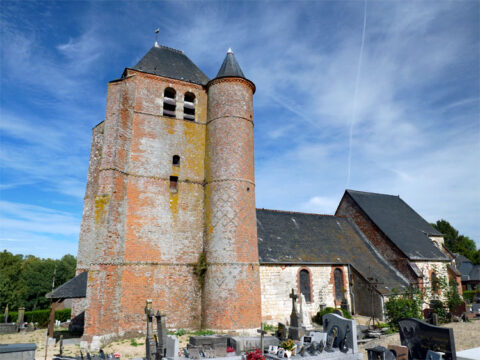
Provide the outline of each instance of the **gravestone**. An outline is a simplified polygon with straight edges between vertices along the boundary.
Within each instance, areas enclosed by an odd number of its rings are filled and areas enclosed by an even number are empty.
[[[145,343],[146,349],[146,360],[155,360],[156,343],[154,338],[153,329],[153,321],[154,311],[152,307],[152,300],[148,299],[146,301],[145,312],[147,319],[147,331]]]
[[[443,360],[444,358],[444,353],[440,352],[436,352],[431,350],[430,349],[427,353],[425,360]]]
[[[166,319],[166,315],[157,311],[156,315],[155,316],[157,321],[157,325],[156,352],[158,354],[162,357],[166,356],[167,346],[167,334]]]
[[[229,338],[229,346],[233,347],[237,355],[247,351],[260,348],[261,344],[260,345],[261,340],[259,337],[253,336],[233,336]],[[264,336],[264,347],[277,346],[280,344],[279,339],[273,336]]]
[[[396,360],[408,360],[408,349],[406,346],[394,345],[388,345],[388,349],[396,356]]]
[[[328,333],[317,331],[311,331],[308,335],[312,338],[312,342],[315,342],[320,343],[322,340],[324,343],[326,342],[327,334]]]
[[[426,356],[429,350],[445,353],[444,360],[456,360],[455,341],[454,343],[453,329],[431,325],[423,321],[416,319],[403,319],[398,322],[400,333],[401,344],[408,347],[410,357],[414,359],[426,359]]]
[[[26,344],[0,344],[0,360],[35,360],[35,351],[37,348],[36,344],[32,343],[28,343]]]
[[[373,348],[367,348],[366,351],[367,349],[368,360],[394,360],[396,359],[394,354],[393,353],[393,352],[382,346],[377,346]]]
[[[18,315],[16,324],[19,329],[23,329],[24,320],[25,308],[22,307],[18,309]]]
[[[196,346],[209,346],[213,348],[217,345],[221,345],[222,346],[227,347],[227,342],[228,338],[226,336],[214,335],[206,335],[204,336],[191,336],[189,340],[189,344]]]
[[[312,325],[309,313],[308,313],[306,300],[304,294],[300,294],[300,314],[301,322],[303,326],[309,329],[312,328]]]
[[[179,342],[177,337],[173,335],[168,335],[166,341],[166,356],[170,358],[178,358],[179,354]]]
[[[290,318],[290,325],[288,329],[288,338],[294,340],[300,340],[303,335],[305,335],[306,331],[297,312],[295,303],[298,297],[295,293],[293,288],[289,296],[292,300],[292,310]]]
[[[200,351],[201,350],[197,347],[191,347],[187,349],[188,357],[188,358],[198,360],[201,358]]]
[[[328,334],[335,327],[338,333],[337,334],[333,346],[341,348],[341,345],[348,348],[347,352],[358,353],[357,340],[357,330],[355,321],[353,320],[346,319],[336,314],[325,314],[323,317],[323,328],[324,332]]]

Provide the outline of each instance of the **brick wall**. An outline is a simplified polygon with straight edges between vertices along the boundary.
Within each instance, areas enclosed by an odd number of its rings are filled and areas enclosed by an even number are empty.
[[[384,235],[382,231],[375,225],[359,207],[348,194],[344,194],[336,212],[335,216],[343,216],[353,220],[363,233],[383,256],[414,285],[419,280],[408,264],[408,259],[388,237]]]
[[[167,312],[167,326],[172,327],[199,327],[201,320],[201,287],[192,270],[203,249],[204,200],[204,166],[207,95],[202,86],[177,81],[128,70],[126,79],[109,84],[106,115],[102,137],[100,128],[94,130],[91,159],[80,239],[78,272],[89,268],[85,321],[85,337],[88,341],[95,335],[123,334],[127,331],[145,330],[143,304],[147,298],[152,299],[155,308]],[[162,116],[163,92],[166,87],[173,87],[176,91],[177,109],[175,118]],[[183,120],[183,95],[187,92],[195,93],[196,115],[195,122]],[[170,190],[170,176],[178,177],[177,191]],[[180,155],[180,166],[172,165],[173,155]]]
[[[253,126],[253,85],[248,81],[237,78],[222,78],[213,80],[208,87],[208,110],[207,143],[205,158],[206,173],[205,192],[205,249],[208,266],[203,295],[203,307],[202,318],[204,327],[216,329],[251,329],[260,327],[261,319],[260,288],[255,200]]]

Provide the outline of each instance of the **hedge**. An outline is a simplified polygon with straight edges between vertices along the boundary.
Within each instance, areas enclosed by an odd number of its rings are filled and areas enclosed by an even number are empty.
[[[464,291],[463,292],[463,296],[464,300],[468,303],[472,303],[473,299],[473,298],[478,290],[466,290]]]
[[[342,311],[343,315],[343,317],[348,319],[352,319],[352,317],[348,310],[340,308],[341,309],[336,309],[331,307],[327,307],[323,310],[321,310],[317,312],[317,314],[313,317],[312,318],[313,322],[318,323],[316,324],[322,325],[323,321],[322,317],[326,314],[332,313],[335,311],[333,310],[338,310]]]
[[[24,322],[38,322],[39,326],[42,327],[48,325],[50,310],[46,309],[46,310],[25,311]],[[60,320],[58,321],[65,322],[71,318],[71,309],[64,309],[60,310],[55,310],[55,320]],[[10,311],[8,315],[8,322],[16,322],[18,317],[18,312],[14,311]]]

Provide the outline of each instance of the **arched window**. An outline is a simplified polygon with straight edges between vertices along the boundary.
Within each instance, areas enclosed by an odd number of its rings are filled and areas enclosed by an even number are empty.
[[[431,291],[433,295],[439,294],[439,284],[437,276],[435,272],[432,272],[431,275]]]
[[[187,92],[184,97],[184,119],[187,120],[194,121],[195,119],[195,96],[193,93]]]
[[[176,98],[175,100],[176,93],[174,89],[172,88],[166,88],[164,92],[163,105],[163,115],[166,116],[170,117],[174,117],[176,116],[175,112],[176,108]]]
[[[334,270],[334,278],[335,296],[335,300],[340,301],[342,301],[343,297],[344,284],[343,279],[343,271],[338,268]]]
[[[311,297],[310,278],[310,274],[308,270],[302,269],[300,272],[300,293],[304,295],[306,303],[307,302],[311,302]]]
[[[178,155],[174,155],[172,159],[172,165],[179,166],[180,166],[180,156]]]

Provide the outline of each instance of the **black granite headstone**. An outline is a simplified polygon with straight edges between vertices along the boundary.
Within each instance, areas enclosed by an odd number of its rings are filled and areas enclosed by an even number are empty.
[[[453,329],[431,325],[418,319],[403,319],[398,322],[400,331],[401,344],[408,347],[409,351],[409,356],[414,359],[425,359],[428,351],[430,350],[445,353],[445,360],[456,360],[456,353],[453,333]]]

